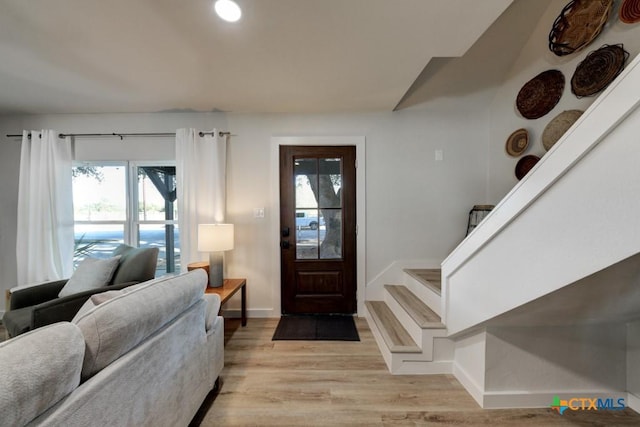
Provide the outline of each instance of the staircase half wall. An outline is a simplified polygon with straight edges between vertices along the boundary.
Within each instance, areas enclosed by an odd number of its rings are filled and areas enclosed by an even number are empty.
[[[558,290],[630,257],[640,252],[640,103],[640,57],[636,57],[624,71],[538,163],[512,190],[468,237],[458,246],[442,264],[443,323],[447,326],[449,336],[462,336],[500,315]]]

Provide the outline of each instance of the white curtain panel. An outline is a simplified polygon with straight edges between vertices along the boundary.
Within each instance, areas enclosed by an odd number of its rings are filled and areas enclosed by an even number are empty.
[[[16,248],[18,285],[23,285],[71,277],[73,270],[74,232],[73,227],[72,174],[72,156],[71,141],[69,137],[63,140],[58,138],[58,134],[55,130],[30,131],[32,137],[28,138],[29,132],[23,130],[20,165],[17,223],[17,243]]]
[[[205,223],[220,223],[224,221],[226,205],[226,138],[218,136],[218,131],[214,129],[213,136],[207,135],[200,137],[198,131],[194,129],[176,129],[176,183],[178,199],[178,220],[180,239],[181,272],[187,271],[187,265],[192,262],[208,260],[209,254],[197,252],[197,236],[198,224]]]

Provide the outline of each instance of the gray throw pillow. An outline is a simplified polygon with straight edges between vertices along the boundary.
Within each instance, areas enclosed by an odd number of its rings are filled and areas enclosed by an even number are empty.
[[[111,258],[105,259],[85,258],[78,266],[76,270],[59,293],[57,297],[63,297],[87,290],[96,289],[108,285],[119,263],[120,256],[116,256]]]
[[[153,279],[155,274],[157,257],[159,250],[158,248],[136,248],[126,245],[120,245],[113,251],[113,256],[121,255],[122,259],[113,277],[112,283],[115,285],[130,282],[142,282]]]
[[[121,295],[127,290],[125,289],[121,290],[114,290],[95,294],[90,297],[83,305],[71,321],[74,323],[92,309],[106,301]]]

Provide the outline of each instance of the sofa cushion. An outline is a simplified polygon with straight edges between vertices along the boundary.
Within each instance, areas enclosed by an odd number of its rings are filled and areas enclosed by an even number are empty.
[[[74,317],[72,318],[71,322],[76,323],[77,320],[89,311],[96,307],[98,305],[93,302],[91,298],[89,298],[81,307]]]
[[[63,297],[72,295],[84,291],[98,288],[106,286],[110,283],[115,271],[118,266],[121,256],[119,255],[106,259],[86,258],[80,263],[75,271],[61,290],[57,297]]]
[[[142,282],[153,279],[155,275],[157,259],[159,251],[159,248],[136,248],[122,244],[117,247],[113,252],[113,256],[120,256],[122,257],[110,283],[113,284],[119,284],[129,282]]]
[[[165,277],[148,282],[103,303],[74,320],[83,333],[86,347],[82,375],[83,382],[129,351],[192,305],[202,297],[207,281],[207,274],[202,270],[195,270],[182,275]]]
[[[92,295],[82,306],[76,314],[71,321],[75,323],[76,321],[86,313],[104,302],[128,292],[137,289],[138,287],[145,286],[152,281],[148,281],[117,290],[112,290]]]
[[[0,365],[3,371],[0,383],[0,412],[3,426],[24,425],[52,406],[75,389],[79,384],[85,346],[81,332],[76,325],[66,322],[52,324],[0,343]]]

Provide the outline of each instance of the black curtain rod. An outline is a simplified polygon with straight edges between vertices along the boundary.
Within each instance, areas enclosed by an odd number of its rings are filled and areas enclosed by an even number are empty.
[[[174,136],[177,134],[175,133],[88,133],[68,134],[60,133],[58,138],[73,137],[119,137],[121,140],[125,137],[151,137],[149,136],[168,137]],[[208,132],[199,132],[199,136],[202,137],[206,135],[212,135],[213,137],[214,131]],[[225,136],[231,136],[230,132],[219,131],[218,134],[220,137]],[[6,137],[11,138],[18,137],[22,137],[22,134],[7,134]],[[29,139],[31,135],[29,132]]]

